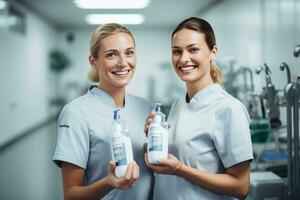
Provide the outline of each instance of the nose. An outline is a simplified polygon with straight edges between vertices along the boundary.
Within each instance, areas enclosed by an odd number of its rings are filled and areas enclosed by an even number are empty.
[[[127,59],[125,55],[120,55],[119,58],[118,66],[123,68],[126,67],[128,62],[127,63]]]
[[[179,63],[185,63],[189,61],[190,61],[190,57],[188,52],[187,51],[183,51],[182,53],[179,61],[181,62]]]

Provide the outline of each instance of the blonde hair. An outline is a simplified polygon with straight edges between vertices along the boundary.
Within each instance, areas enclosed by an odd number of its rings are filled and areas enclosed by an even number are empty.
[[[224,88],[224,86],[221,80],[222,76],[222,72],[220,68],[213,62],[211,64],[210,73],[211,77],[213,81],[213,82],[218,84],[222,87]]]
[[[177,32],[183,29],[187,29],[197,31],[204,34],[205,36],[205,40],[210,50],[212,50],[216,45],[216,40],[214,32],[212,27],[206,20],[199,18],[195,17],[191,17],[181,22],[174,30],[172,34],[172,38]],[[222,74],[221,70],[216,64],[212,62],[211,65],[210,74],[212,79],[214,83],[216,83],[220,85],[224,88],[224,87],[221,80],[222,78]]]
[[[128,29],[128,28],[120,24],[114,23],[108,23],[106,24],[105,24],[96,28],[91,37],[90,44],[90,56],[93,56],[94,58],[98,58],[98,53],[100,48],[100,44],[101,40],[102,40],[108,36],[112,35],[116,33],[126,33],[130,35],[135,45],[135,41],[133,36],[131,32]],[[94,82],[99,82],[100,78],[98,73],[99,72],[94,69],[91,69],[88,74],[89,81],[90,80]]]
[[[89,70],[88,75],[88,79],[93,82],[99,82],[100,80],[98,72],[94,69],[93,68]]]

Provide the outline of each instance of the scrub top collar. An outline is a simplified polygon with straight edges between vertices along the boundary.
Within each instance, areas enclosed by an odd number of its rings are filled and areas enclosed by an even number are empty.
[[[185,100],[186,104],[191,105],[191,106],[195,104],[199,105],[199,103],[201,104],[205,104],[210,102],[212,99],[210,98],[219,92],[217,91],[221,91],[223,90],[221,86],[218,84],[214,83],[214,84],[209,85],[197,92],[192,98],[188,104],[188,98],[187,93]]]
[[[111,108],[117,108],[115,104],[114,99],[105,91],[101,89],[96,85],[91,85],[88,91],[93,97],[97,99],[102,103]],[[125,108],[126,105],[126,101],[128,101],[128,95],[125,91],[125,96],[123,104]],[[118,108],[121,109],[123,108]]]

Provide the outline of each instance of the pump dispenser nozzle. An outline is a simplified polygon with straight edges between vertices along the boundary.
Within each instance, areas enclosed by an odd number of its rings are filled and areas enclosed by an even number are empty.
[[[120,121],[120,117],[119,112],[120,110],[118,109],[116,110],[114,110],[113,119],[114,119],[113,128],[114,131],[120,132],[122,131],[122,127]]]
[[[113,119],[116,120],[120,119],[119,111],[121,110],[118,109],[116,110],[114,110],[114,112]]]
[[[156,105],[155,112],[161,112],[161,105],[163,104],[159,103],[154,104]]]

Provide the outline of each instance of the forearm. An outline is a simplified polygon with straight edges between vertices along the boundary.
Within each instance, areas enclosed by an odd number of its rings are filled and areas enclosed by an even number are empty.
[[[106,177],[90,185],[86,186],[74,186],[68,189],[70,190],[66,191],[65,192],[65,200],[98,200],[102,198],[113,189],[113,188]]]
[[[187,166],[183,164],[179,170],[178,169],[177,175],[182,177],[196,184],[209,190],[214,192],[223,194],[236,197],[237,198],[242,199],[247,195],[248,191],[249,183],[243,179],[239,178],[227,173],[221,174],[215,174],[203,171],[193,168]]]

